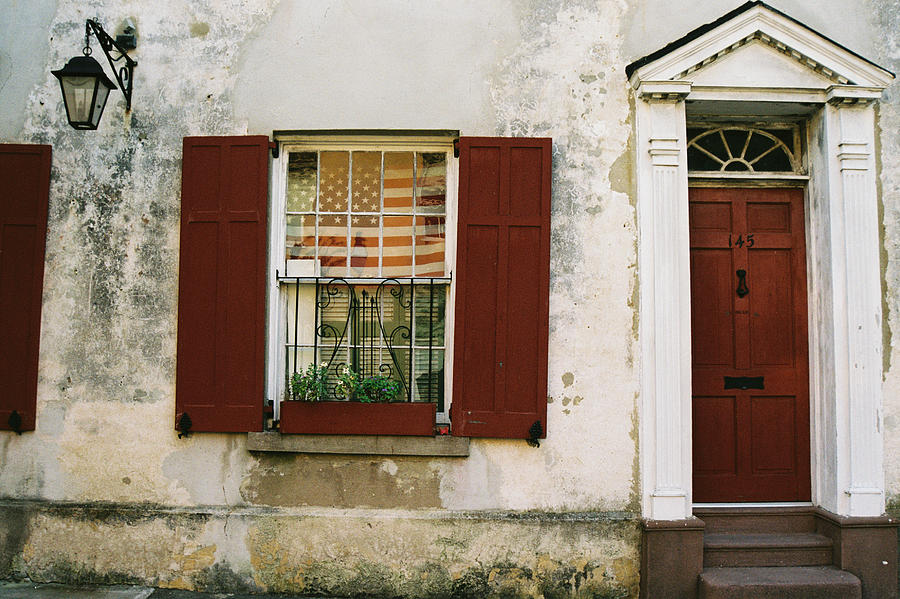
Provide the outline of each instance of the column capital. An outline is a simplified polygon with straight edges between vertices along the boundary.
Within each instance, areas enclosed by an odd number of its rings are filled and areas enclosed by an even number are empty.
[[[882,94],[883,88],[877,87],[868,87],[852,85],[834,85],[828,88],[826,95],[826,101],[830,104],[837,106],[868,105],[880,99]]]
[[[687,96],[690,92],[692,87],[692,82],[688,81],[667,81],[645,81],[641,82],[637,90],[640,97],[646,101],[658,101],[679,102],[684,101]]]

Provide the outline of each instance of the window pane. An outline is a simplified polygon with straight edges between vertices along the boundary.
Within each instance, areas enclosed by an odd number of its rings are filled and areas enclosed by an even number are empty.
[[[416,350],[414,364],[415,371],[413,388],[414,392],[413,401],[436,402],[438,412],[444,411],[444,350],[435,350],[431,352],[427,350]]]
[[[384,212],[412,213],[413,167],[414,154],[410,152],[384,152]]]
[[[380,217],[373,215],[355,215],[351,215],[350,270],[350,276],[357,277],[374,277],[379,275],[379,251]]]
[[[383,247],[383,276],[408,277],[412,275],[413,216],[384,216]]]
[[[727,144],[728,148],[733,158],[743,157],[745,153],[745,148],[747,144],[750,132],[746,130],[727,129],[723,131]]]
[[[445,241],[445,216],[416,216],[415,259],[416,265],[415,272],[416,276],[432,276],[439,277],[444,276],[445,270],[444,263]]]
[[[386,376],[400,382],[403,386],[397,399],[399,401],[408,401],[408,389],[410,381],[409,373],[410,365],[409,361],[410,353],[407,345],[394,346],[393,352],[385,352],[381,375]]]
[[[312,259],[315,255],[315,215],[286,215],[286,260],[299,259]]]
[[[284,311],[286,318],[286,327],[285,342],[290,346],[296,344],[302,346],[307,345],[311,346],[315,343],[314,333],[315,311],[315,285],[309,284],[290,284],[283,287]],[[299,286],[299,297],[297,292]]]
[[[692,146],[687,148],[689,170],[700,171],[719,171],[723,164],[715,160],[707,154]]]
[[[416,213],[444,213],[446,200],[446,153],[418,153],[416,157],[417,161],[415,190],[416,196]]]
[[[302,152],[300,153],[290,153],[288,162],[286,212],[311,212],[315,211],[317,154],[313,152]]]
[[[444,332],[446,297],[446,286],[442,284],[429,285],[428,283],[415,285],[415,345],[420,347],[437,346],[444,346]]]
[[[381,152],[361,152],[352,153],[352,198],[351,209],[355,212],[380,212],[381,172]]]
[[[792,168],[790,159],[785,150],[777,141],[761,133],[754,131],[750,143],[750,147],[748,150],[748,158],[753,161],[753,170],[760,171],[791,172]]]
[[[321,272],[323,276],[342,276],[346,275],[347,255],[347,216],[342,214],[327,214],[318,216],[319,228],[319,254],[321,266]]]
[[[345,347],[349,344],[348,333],[350,310],[350,294],[346,285],[334,283],[319,285],[318,324],[316,331],[318,336],[317,343],[320,349],[319,361],[326,361],[330,358],[337,344]],[[336,359],[345,360],[346,351]]]
[[[723,137],[720,130],[713,130],[713,131],[699,138],[695,142],[697,145],[705,149],[724,162],[728,160],[728,154],[723,141]]]
[[[349,169],[349,151],[325,151],[320,154],[321,170],[319,192],[319,211],[334,212],[347,212],[348,179]]]

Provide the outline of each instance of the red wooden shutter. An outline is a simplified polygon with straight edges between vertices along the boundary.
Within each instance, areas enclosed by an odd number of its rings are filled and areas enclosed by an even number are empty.
[[[51,160],[51,147],[44,145],[0,145],[0,238],[0,430],[35,430],[35,420],[43,277]]]
[[[264,136],[243,137],[186,137],[183,146],[182,197],[176,385],[176,427],[185,413],[190,418],[191,431],[238,432],[262,430],[265,321],[266,224],[268,189],[268,138]]]
[[[546,432],[549,278],[551,142],[550,138],[462,138],[459,145],[460,155],[459,209],[457,247],[452,419],[453,434],[463,436],[517,438],[544,437]]]

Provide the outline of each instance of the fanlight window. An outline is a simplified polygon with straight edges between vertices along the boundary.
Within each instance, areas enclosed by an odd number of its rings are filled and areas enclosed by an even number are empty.
[[[798,146],[798,132],[796,128],[770,129],[736,126],[711,128],[689,127],[687,131],[688,143],[688,167],[690,171],[758,173],[762,172],[799,173],[800,169]]]

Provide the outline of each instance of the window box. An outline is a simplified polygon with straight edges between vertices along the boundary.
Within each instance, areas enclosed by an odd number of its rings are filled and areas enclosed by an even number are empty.
[[[367,403],[348,401],[327,401],[319,402],[285,401],[280,404],[280,429],[282,433],[307,434],[348,434],[433,436],[436,413],[436,403],[426,402]]]

